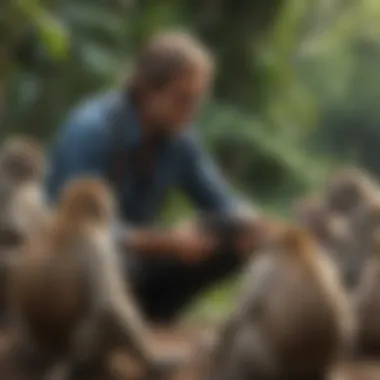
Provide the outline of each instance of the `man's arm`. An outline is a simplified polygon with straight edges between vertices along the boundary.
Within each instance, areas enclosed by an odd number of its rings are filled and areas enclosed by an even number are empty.
[[[117,242],[127,250],[132,250],[143,254],[156,256],[169,257],[174,257],[187,262],[196,262],[203,258],[208,252],[212,250],[215,245],[214,240],[209,236],[198,232],[194,232],[190,230],[160,230],[152,228],[140,228],[136,229],[123,225],[119,224],[113,232]]]
[[[181,181],[182,187],[189,196],[202,211],[221,214],[233,212],[236,207],[236,202],[229,189],[209,155],[204,150],[200,142],[196,136],[189,136],[184,143],[184,161],[182,164],[183,169]]]
[[[185,155],[182,163],[183,171],[181,178],[181,185],[187,193],[201,210],[208,212],[225,213],[232,212],[235,208],[235,203],[233,198],[230,194],[228,187],[222,179],[212,161],[203,150],[198,142],[190,139],[184,141],[185,145],[182,153]],[[163,231],[151,229],[145,230],[135,230],[130,232],[124,242],[131,248],[145,252],[161,252],[164,254],[172,254],[182,257],[191,261],[200,259],[206,255],[215,247],[215,243],[214,239],[201,231],[197,230],[196,225],[190,225],[189,228],[171,231]]]
[[[183,150],[186,153],[185,160],[182,164],[183,169],[182,178],[182,187],[200,210],[219,216],[226,216],[236,218],[237,226],[245,225],[241,234],[236,241],[236,251],[243,253],[249,252],[256,247],[256,234],[255,232],[260,224],[260,217],[254,207],[250,204],[234,197],[228,185],[223,179],[219,171],[210,157],[203,148],[199,140],[196,136],[189,136],[187,141]]]

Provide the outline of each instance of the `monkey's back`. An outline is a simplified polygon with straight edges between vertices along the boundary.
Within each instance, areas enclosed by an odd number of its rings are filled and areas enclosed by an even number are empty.
[[[63,246],[57,246],[54,240],[47,238],[31,243],[30,249],[21,258],[12,277],[12,298],[17,311],[31,334],[40,345],[52,350],[64,348],[78,325],[85,316],[89,306],[89,292],[86,281],[85,261],[82,254],[86,248],[79,239],[68,240]]]
[[[330,263],[322,255],[303,257],[279,255],[274,261],[273,279],[270,297],[266,299],[261,321],[265,332],[281,368],[291,373],[304,372],[330,364],[336,357],[348,326],[348,304],[343,294],[339,280]]]

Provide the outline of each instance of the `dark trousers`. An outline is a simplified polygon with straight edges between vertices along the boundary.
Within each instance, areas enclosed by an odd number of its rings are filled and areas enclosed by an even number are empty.
[[[241,266],[241,261],[238,254],[230,250],[226,250],[218,249],[209,257],[200,263],[196,264],[187,264],[175,258],[166,258],[161,255],[152,255],[148,258],[142,254],[135,254],[131,263],[127,268],[134,292],[141,310],[149,321],[155,323],[171,323],[185,307],[201,292],[217,282],[236,272]]]

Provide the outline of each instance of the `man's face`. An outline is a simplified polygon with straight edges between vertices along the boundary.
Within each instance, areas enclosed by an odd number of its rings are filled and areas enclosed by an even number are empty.
[[[152,128],[155,128],[157,133],[173,134],[178,132],[185,128],[192,119],[197,111],[209,86],[209,79],[204,73],[196,72],[186,72],[174,79],[165,87],[150,94],[147,100],[145,108],[148,118],[152,124]]]

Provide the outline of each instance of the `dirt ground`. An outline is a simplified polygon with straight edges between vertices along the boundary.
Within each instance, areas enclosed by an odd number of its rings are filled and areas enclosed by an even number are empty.
[[[175,358],[179,358],[184,360],[192,358],[199,348],[205,344],[209,344],[214,337],[214,331],[208,327],[194,326],[180,326],[182,327],[168,329],[158,328],[154,328],[154,350],[158,355],[169,354]],[[9,334],[0,330],[0,380],[41,380],[41,376],[34,376],[21,367],[13,359],[12,348],[13,340]],[[111,363],[112,373],[112,379],[119,380],[130,380],[139,379],[141,375],[141,370],[127,354],[123,352],[119,352],[115,354]],[[173,378],[178,378],[174,375]]]
[[[155,350],[158,354],[169,353],[173,353],[178,357],[189,358],[188,362],[185,361],[185,369],[191,361],[199,352],[200,347],[207,345],[212,345],[216,337],[216,328],[205,326],[197,326],[196,325],[170,329],[163,329],[155,328],[154,333]],[[380,380],[380,361],[361,361],[359,362],[348,362],[339,364],[333,372],[329,380]],[[12,338],[6,333],[0,331],[0,380],[42,380],[40,376],[34,376],[18,366],[12,359],[11,351],[12,343]],[[126,353],[120,352],[115,354],[111,364],[112,371],[112,380],[136,380],[140,378],[142,373],[137,365],[130,359]],[[186,370],[175,371],[169,378],[165,376],[165,380],[199,380],[198,376],[194,376],[194,371]],[[111,379],[96,379],[99,380],[111,380]]]
[[[202,347],[211,346],[215,340],[216,336],[216,327],[190,325],[192,326],[182,326],[178,328],[168,329],[155,328],[154,332],[155,344],[154,350],[157,355],[163,355],[164,353],[179,359],[186,365],[194,358]],[[126,353],[118,353],[115,357],[113,364],[117,380],[139,378],[140,373],[139,370],[128,357]],[[180,378],[173,374],[172,380]]]

